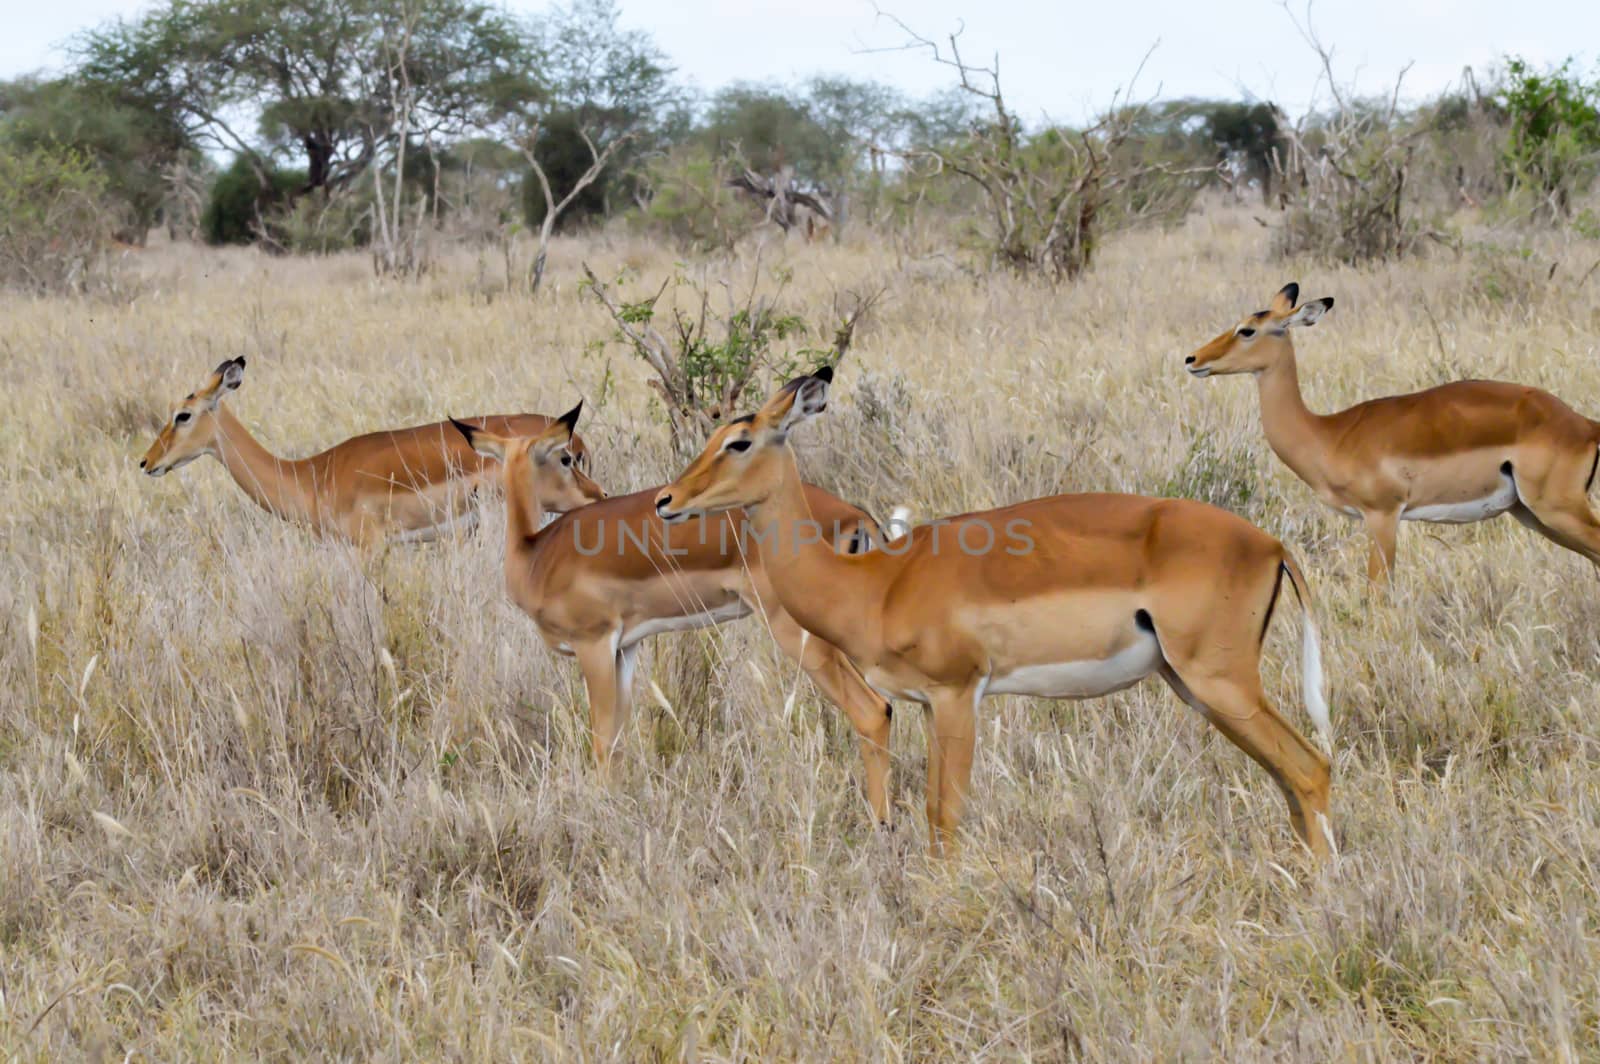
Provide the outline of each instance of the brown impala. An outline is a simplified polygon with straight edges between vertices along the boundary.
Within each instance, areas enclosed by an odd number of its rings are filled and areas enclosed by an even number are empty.
[[[927,803],[932,848],[953,845],[971,772],[978,708],[985,695],[1008,693],[1050,698],[1095,698],[1158,674],[1187,702],[1270,773],[1283,792],[1298,836],[1319,856],[1329,849],[1329,760],[1276,712],[1263,693],[1258,667],[1264,633],[1285,576],[1304,607],[1303,682],[1309,712],[1326,739],[1328,723],[1310,589],[1283,544],[1231,513],[1195,501],[1101,494],[1056,496],[925,525],[869,553],[843,556],[814,541],[807,498],[787,436],[797,424],[825,410],[831,372],[791,381],[752,418],[721,427],[689,469],[657,495],[656,510],[667,522],[744,507],[777,601],[803,628],[844,651],[876,691],[931,707]]]
[[[391,537],[400,541],[425,541],[476,524],[477,513],[471,506],[473,491],[491,471],[445,422],[358,436],[302,460],[275,457],[253,437],[222,401],[243,382],[245,358],[223,361],[199,389],[185,397],[139,464],[149,476],[160,476],[205,454],[216,456],[241,489],[268,512],[324,535],[340,536],[368,549]],[[479,417],[473,422],[511,435],[543,432],[553,421],[545,415],[520,414]],[[574,439],[573,452],[580,464],[587,460],[582,442]]]
[[[1313,326],[1333,304],[1331,297],[1297,305],[1299,286],[1291,282],[1274,296],[1268,309],[1255,312],[1187,357],[1188,372],[1200,377],[1251,372],[1257,379],[1263,430],[1274,453],[1330,507],[1364,521],[1370,540],[1368,579],[1382,583],[1393,569],[1400,520],[1467,524],[1507,513],[1547,538],[1600,564],[1600,523],[1587,500],[1600,462],[1600,424],[1578,413],[1550,393],[1533,387],[1483,380],[1458,381],[1415,393],[1371,400],[1330,415],[1312,414],[1301,398],[1291,328]]]
[[[666,528],[654,513],[654,489],[592,503],[545,526],[544,512],[575,488],[599,500],[576,469],[570,447],[579,407],[533,438],[509,438],[457,421],[457,428],[479,454],[502,461],[507,511],[505,570],[509,596],[532,620],[549,647],[577,659],[589,696],[593,756],[604,774],[630,708],[635,657],[643,640],[660,633],[708,626],[760,613],[781,649],[799,664],[831,700],[845,711],[856,730],[866,771],[867,800],[879,821],[888,822],[890,706],[867,686],[850,662],[833,645],[807,635],[782,607],[734,515]],[[802,503],[816,522],[821,550],[862,549],[881,535],[875,522],[862,511],[815,487],[801,486]]]

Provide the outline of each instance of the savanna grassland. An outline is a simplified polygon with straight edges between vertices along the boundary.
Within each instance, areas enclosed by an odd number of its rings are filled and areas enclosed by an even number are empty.
[[[1119,236],[1080,282],[1062,288],[905,259],[861,233],[818,247],[773,240],[706,267],[624,235],[558,241],[539,297],[506,296],[470,252],[453,253],[419,282],[375,281],[367,258],[275,259],[251,251],[158,247],[133,257],[117,298],[0,298],[0,1053],[23,1059],[281,1057],[476,1059],[1171,1059],[1593,1059],[1600,1035],[1600,580],[1593,566],[1504,520],[1466,528],[1407,525],[1393,597],[1369,603],[1360,529],[1322,507],[1266,448],[1249,379],[1190,380],[1181,357],[1292,279],[1338,306],[1297,345],[1313,410],[1473,375],[1539,384],[1600,417],[1600,244],[1574,235],[1486,235],[1454,250],[1363,270],[1271,261],[1251,211],[1214,205],[1173,231]],[[921,715],[903,706],[894,729],[896,828],[871,827],[852,732],[753,621],[653,641],[614,781],[601,786],[590,769],[582,682],[503,595],[497,502],[477,535],[365,557],[266,516],[208,459],[151,482],[135,463],[172,406],[226,356],[249,359],[233,409],[277,453],[300,456],[361,431],[458,414],[564,410],[582,396],[596,476],[613,493],[661,483],[676,466],[646,375],[578,279],[581,259],[642,297],[677,270],[782,290],[786,308],[822,324],[840,292],[888,286],[840,370],[831,413],[798,435],[807,476],[882,516],[901,503],[922,519],[1064,491],[1115,490],[1199,497],[1239,511],[1292,546],[1319,595],[1336,740],[1334,819],[1340,857],[1320,870],[1301,853],[1268,776],[1155,683],[1086,703],[991,699],[983,714],[964,852],[949,865],[926,857]],[[1281,609],[1268,644],[1266,686],[1291,721],[1310,732],[1298,687],[1298,610]]]

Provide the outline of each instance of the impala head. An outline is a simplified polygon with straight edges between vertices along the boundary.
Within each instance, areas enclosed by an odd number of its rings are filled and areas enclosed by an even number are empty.
[[[1290,282],[1274,296],[1268,308],[1248,315],[1234,326],[1193,352],[1184,360],[1189,373],[1202,377],[1216,374],[1253,373],[1267,369],[1291,349],[1288,328],[1313,326],[1333,305],[1334,299],[1327,297],[1298,305],[1299,285]]]
[[[242,384],[245,362],[243,356],[222,362],[201,387],[183,399],[140,462],[140,468],[151,476],[160,476],[207,453],[214,454],[217,426],[215,414],[222,399]]]
[[[451,422],[478,454],[502,462],[507,485],[518,484],[532,491],[544,510],[563,514],[607,497],[604,489],[583,471],[581,446],[575,446],[574,430],[582,408],[582,401],[538,435],[517,437],[500,436],[453,418]]]
[[[813,375],[792,380],[771,397],[756,414],[731,422],[714,432],[700,456],[673,482],[661,489],[656,498],[656,511],[663,521],[673,523],[697,514],[708,514],[757,505],[774,493],[784,474],[785,450],[788,434],[796,425],[825,411],[833,371],[825,367]]]

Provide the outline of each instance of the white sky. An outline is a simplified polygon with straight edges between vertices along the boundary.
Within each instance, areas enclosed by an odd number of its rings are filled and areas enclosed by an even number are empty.
[[[1003,83],[1012,104],[1029,121],[1044,115],[1073,121],[1108,103],[1117,88],[1126,84],[1145,52],[1156,45],[1138,87],[1139,95],[1237,97],[1243,93],[1278,101],[1292,114],[1302,113],[1317,87],[1317,62],[1276,0],[1079,0],[880,0],[926,36],[944,36],[964,22],[963,51],[972,60],[1001,55]],[[706,90],[738,80],[787,80],[824,72],[876,78],[917,94],[949,85],[948,73],[920,54],[862,55],[864,48],[892,46],[904,39],[893,25],[877,17],[871,0],[622,0],[623,24],[650,31],[678,68],[680,77]],[[1428,95],[1454,82],[1467,64],[1482,67],[1509,53],[1547,64],[1576,52],[1588,74],[1600,43],[1600,1],[1575,0],[1321,0],[1312,13],[1322,39],[1333,46],[1341,81],[1355,79],[1362,92],[1385,92],[1408,61],[1407,97]],[[0,78],[64,64],[61,46],[74,32],[114,16],[135,14],[143,0],[4,0],[0,25]],[[535,12],[551,6],[544,0],[508,0],[513,10]],[[1304,0],[1291,0],[1303,20]]]

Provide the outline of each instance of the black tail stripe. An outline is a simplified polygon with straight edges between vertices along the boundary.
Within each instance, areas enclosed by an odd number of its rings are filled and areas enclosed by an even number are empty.
[[[1281,563],[1277,568],[1274,589],[1271,596],[1258,640],[1258,648],[1263,645],[1269,629],[1281,591],[1282,584],[1287,567]]]

